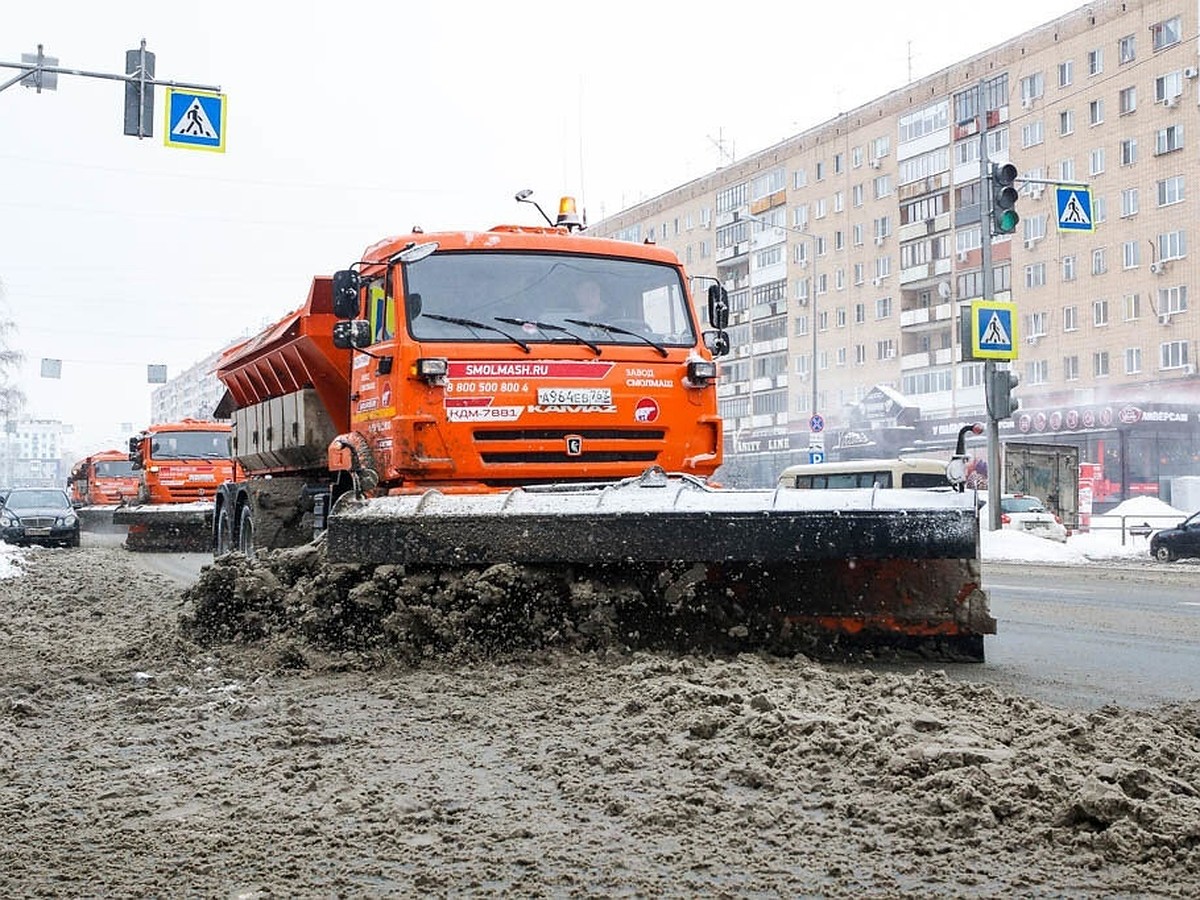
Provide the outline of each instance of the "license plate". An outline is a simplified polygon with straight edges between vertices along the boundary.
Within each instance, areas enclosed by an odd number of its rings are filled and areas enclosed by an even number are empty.
[[[538,405],[568,406],[610,406],[612,402],[612,393],[610,388],[584,388],[547,387],[538,389]]]
[[[215,475],[210,473],[206,474],[193,474],[189,475],[188,480],[191,482],[211,482],[215,481]]]
[[[50,527],[34,527],[32,528],[26,528],[24,533],[28,536],[49,536],[51,532]]]

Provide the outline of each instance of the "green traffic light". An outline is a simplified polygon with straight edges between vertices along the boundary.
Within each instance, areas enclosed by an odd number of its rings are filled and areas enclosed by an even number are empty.
[[[1009,209],[998,213],[995,218],[996,231],[1001,234],[1010,234],[1015,232],[1019,219],[1018,213],[1014,210]]]

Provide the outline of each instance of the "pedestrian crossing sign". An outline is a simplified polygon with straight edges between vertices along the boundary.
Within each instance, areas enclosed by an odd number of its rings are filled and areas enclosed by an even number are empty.
[[[225,94],[166,88],[166,123],[164,142],[166,146],[224,152],[227,99]]]
[[[1094,218],[1092,212],[1092,199],[1090,191],[1086,186],[1056,187],[1056,206],[1059,231],[1094,231]]]
[[[971,303],[971,332],[973,357],[981,359],[1014,360],[1017,356],[1017,316],[1016,305],[1010,302],[987,300],[976,300]]]

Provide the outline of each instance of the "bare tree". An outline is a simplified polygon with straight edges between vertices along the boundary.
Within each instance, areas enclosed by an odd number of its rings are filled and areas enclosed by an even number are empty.
[[[16,385],[14,378],[24,358],[24,354],[12,346],[17,330],[16,324],[9,314],[3,281],[0,281],[0,416],[6,424],[15,420],[24,406],[26,399],[24,392]]]

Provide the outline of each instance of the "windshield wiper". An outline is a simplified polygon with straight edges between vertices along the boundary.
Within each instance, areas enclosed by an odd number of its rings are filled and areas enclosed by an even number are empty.
[[[500,316],[495,316],[497,321],[520,326],[528,324],[532,325],[543,331],[551,331],[562,332],[580,343],[584,344],[598,356],[602,353],[599,345],[562,326],[535,320],[520,319]]]
[[[571,318],[565,318],[564,321],[578,325],[595,328],[611,333],[616,333],[635,337],[654,348],[663,358],[669,355],[663,345],[638,332],[606,323],[587,320],[582,320]]]
[[[486,330],[498,333],[519,346],[527,354],[531,352],[529,345],[525,342],[503,330],[489,324],[470,319],[429,313],[420,313],[423,317],[458,325],[469,328]]]

